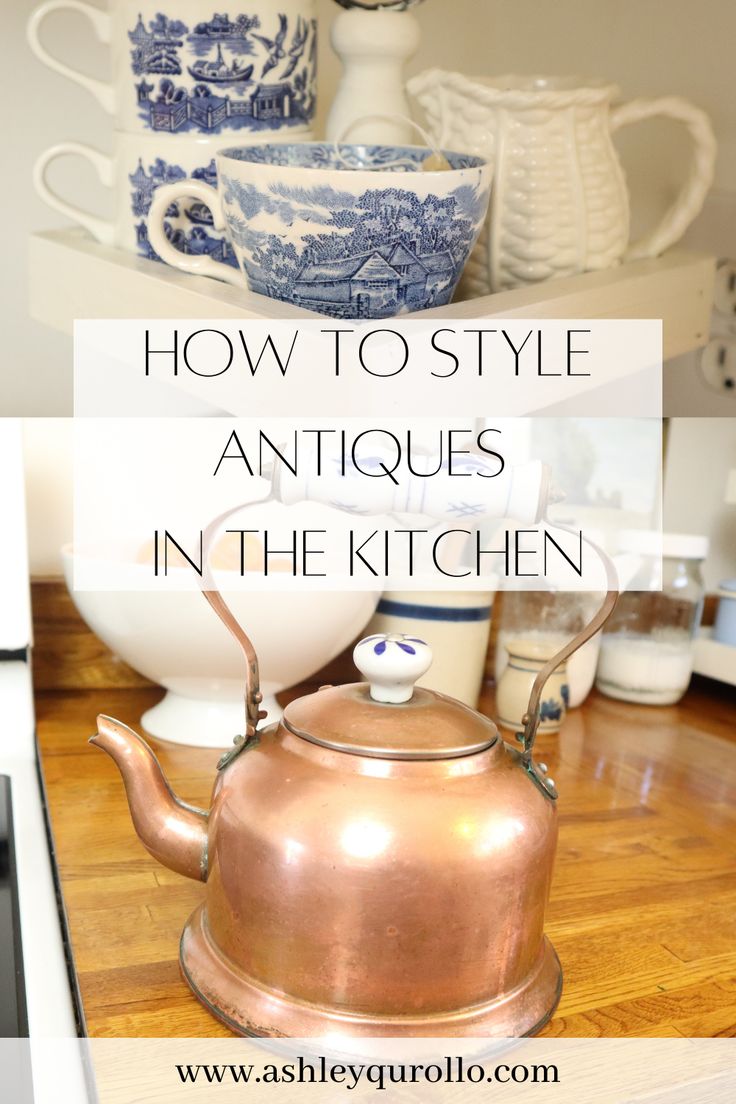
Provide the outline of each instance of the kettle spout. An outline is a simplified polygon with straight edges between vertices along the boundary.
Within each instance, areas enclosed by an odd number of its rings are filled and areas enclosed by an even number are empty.
[[[141,841],[152,856],[167,867],[190,878],[205,881],[207,877],[207,839],[208,813],[185,804],[174,795],[167,782],[157,759],[147,743],[126,725],[101,714],[97,719],[98,730],[89,742],[106,751],[115,762],[122,775],[134,827]]]

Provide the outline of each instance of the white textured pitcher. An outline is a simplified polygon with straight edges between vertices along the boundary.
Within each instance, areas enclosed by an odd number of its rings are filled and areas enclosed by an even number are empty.
[[[716,144],[708,116],[688,101],[672,96],[611,106],[619,91],[614,85],[577,77],[511,76],[472,79],[435,69],[413,78],[407,88],[425,110],[433,140],[442,147],[482,155],[494,164],[494,182],[487,224],[465,271],[465,294],[478,295],[581,272],[608,268],[626,259],[656,256],[676,242],[699,212],[713,178]],[[629,199],[624,174],[610,136],[623,125],[659,115],[674,119],[686,125],[693,144],[692,158],[681,193],[656,227],[642,239],[630,245]]]

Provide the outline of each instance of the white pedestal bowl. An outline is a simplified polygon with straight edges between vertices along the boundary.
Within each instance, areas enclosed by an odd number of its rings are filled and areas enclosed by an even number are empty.
[[[135,581],[151,570],[144,565],[110,563],[109,571],[125,574],[125,590],[73,591],[72,583],[75,554],[66,547],[62,552],[66,582],[79,613],[95,634],[117,655],[137,671],[167,689],[164,699],[140,718],[147,734],[165,741],[195,746],[228,747],[244,727],[244,663],[240,648],[199,592],[135,590]],[[374,611],[380,593],[315,591],[280,593],[225,593],[225,598],[252,641],[259,657],[260,684],[269,723],[281,714],[274,695],[312,675],[358,637]]]

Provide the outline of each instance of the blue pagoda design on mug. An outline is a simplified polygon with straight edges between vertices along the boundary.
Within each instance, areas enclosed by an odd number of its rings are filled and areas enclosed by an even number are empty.
[[[195,129],[217,134],[224,129],[272,130],[311,122],[315,108],[317,21],[299,16],[291,28],[286,14],[278,14],[276,26],[264,29],[259,16],[240,14],[233,19],[226,13],[217,13],[190,29],[183,22],[160,13],[146,24],[140,15],[134,28],[127,33],[131,43],[131,68],[138,80],[135,84],[136,101],[143,121],[150,129],[174,132]]]
[[[178,51],[183,45],[183,37],[187,32],[187,26],[179,20],[172,20],[160,13],[149,23],[149,29],[146,28],[140,15],[135,28],[128,34],[132,44],[132,71],[137,74],[145,73],[179,75],[182,71]]]
[[[487,194],[465,184],[444,195],[429,195],[423,199],[399,186],[368,190],[356,196],[325,185],[309,188],[278,183],[264,190],[225,176],[223,182],[231,235],[243,254],[243,263],[251,290],[337,317],[386,317],[426,307],[446,305],[451,299],[467,253],[475,240],[486,209]],[[274,221],[285,227],[303,226],[304,232],[296,242],[273,230]]]
[[[208,255],[215,259],[237,267],[238,263],[233,250],[225,236],[211,231],[213,221],[211,212],[200,203],[193,201],[186,206],[173,202],[167,210],[164,226],[169,241],[185,254]],[[214,158],[206,165],[188,173],[181,167],[157,158],[147,171],[140,159],[136,168],[129,176],[131,188],[131,209],[134,216],[140,220],[136,224],[136,239],[139,252],[148,259],[160,260],[148,239],[147,219],[155,190],[159,186],[191,177],[203,180],[212,186],[216,186],[216,170]]]

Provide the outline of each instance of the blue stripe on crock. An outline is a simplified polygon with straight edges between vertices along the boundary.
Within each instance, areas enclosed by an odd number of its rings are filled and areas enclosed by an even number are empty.
[[[458,608],[415,604],[403,602],[382,598],[378,604],[376,613],[430,621],[461,622],[478,622],[491,619],[491,606]]]

